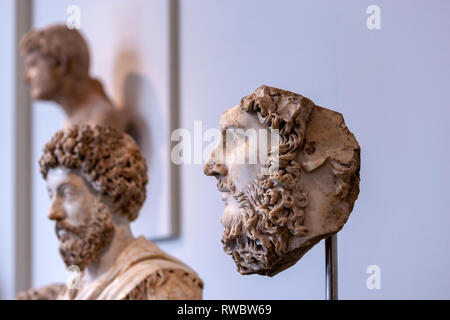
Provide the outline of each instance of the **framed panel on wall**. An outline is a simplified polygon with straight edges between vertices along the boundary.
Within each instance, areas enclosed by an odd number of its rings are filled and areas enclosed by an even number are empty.
[[[102,82],[106,93],[115,105],[127,111],[130,116],[132,127],[131,131],[147,160],[149,182],[147,186],[147,199],[138,217],[131,225],[134,236],[143,235],[154,241],[175,238],[178,234],[179,227],[178,192],[178,175],[177,168],[170,160],[170,134],[176,126],[178,93],[177,82],[177,46],[176,27],[175,1],[157,0],[152,1],[134,0],[67,1],[35,0],[33,4],[33,27],[39,28],[56,23],[66,23],[76,9],[80,24],[80,31],[88,43],[91,59],[90,71],[92,76]],[[32,104],[32,202],[33,228],[32,232],[33,272],[34,286],[54,281],[53,270],[49,270],[47,261],[60,261],[57,248],[57,239],[54,233],[54,224],[46,218],[50,204],[48,199],[45,183],[40,175],[37,162],[43,146],[62,125],[65,116],[58,106],[52,103],[39,101]],[[55,250],[48,250],[49,246]]]

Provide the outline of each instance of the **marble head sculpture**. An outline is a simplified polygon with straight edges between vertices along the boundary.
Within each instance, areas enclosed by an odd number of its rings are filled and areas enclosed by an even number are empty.
[[[205,174],[216,177],[219,190],[225,203],[225,208],[221,219],[224,229],[222,240],[224,251],[232,257],[240,273],[273,276],[295,264],[305,253],[321,240],[341,230],[348,218],[359,193],[360,148],[354,136],[347,128],[341,114],[318,106],[306,97],[287,91],[262,85],[251,94],[243,98],[239,104],[223,113],[220,124],[222,135],[204,167]],[[267,156],[257,163],[248,162],[251,149],[247,138],[242,144],[233,143],[239,129],[255,129],[277,135],[278,143],[268,143]],[[246,154],[244,162],[236,162],[237,156]]]
[[[109,125],[123,131],[127,125],[127,121],[123,112],[114,106],[103,90],[102,84],[97,80],[92,78],[89,73],[90,60],[88,46],[79,31],[68,28],[64,25],[53,25],[40,29],[30,30],[23,38],[20,44],[20,51],[25,60],[25,79],[30,87],[30,94],[33,99],[51,101],[55,102],[60,105],[66,115],[65,127],[76,124]]]
[[[45,146],[39,162],[42,175],[46,181],[51,203],[49,218],[54,221],[61,256],[67,267],[75,266],[81,273],[79,288],[74,288],[63,285],[55,285],[27,291],[18,296],[22,299],[201,299],[203,283],[196,273],[182,262],[164,252],[144,237],[133,238],[129,224],[137,218],[146,197],[147,169],[145,160],[133,139],[128,135],[108,126],[76,125],[57,132]]]

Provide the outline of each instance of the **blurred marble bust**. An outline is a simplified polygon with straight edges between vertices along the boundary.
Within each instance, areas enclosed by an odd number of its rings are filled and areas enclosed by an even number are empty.
[[[64,127],[68,127],[75,124],[109,125],[121,131],[125,130],[128,122],[126,115],[113,104],[106,94],[101,83],[89,75],[90,59],[87,43],[77,29],[70,29],[63,25],[52,25],[41,29],[30,30],[23,38],[20,44],[20,51],[25,60],[25,79],[29,86],[32,99],[56,102],[63,110],[66,116]]]
[[[295,264],[305,253],[321,240],[341,230],[348,218],[359,193],[360,148],[356,139],[346,126],[341,114],[318,106],[306,97],[287,91],[262,85],[251,94],[243,98],[239,104],[223,113],[220,123],[221,136],[204,167],[205,174],[216,177],[218,188],[226,205],[221,220],[224,227],[222,238],[224,251],[232,256],[240,273],[273,276]],[[250,143],[248,131],[267,133],[263,137],[277,136],[275,140],[258,136],[257,143]]]
[[[79,277],[74,286],[59,284],[29,290],[18,295],[18,299],[140,299],[201,299],[203,284],[196,272],[177,259],[165,253],[155,244],[143,237],[134,238],[130,229],[130,223],[138,217],[139,211],[146,198],[147,168],[145,160],[133,139],[128,135],[106,126],[76,125],[57,132],[45,146],[39,162],[42,175],[46,181],[51,204],[48,218],[55,222],[56,235],[59,241],[59,251],[66,266],[71,270],[79,270]]]

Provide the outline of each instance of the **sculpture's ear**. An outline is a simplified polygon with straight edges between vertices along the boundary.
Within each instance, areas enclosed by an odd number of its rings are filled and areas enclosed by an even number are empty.
[[[307,172],[313,171],[319,168],[328,160],[329,156],[328,150],[324,147],[320,140],[321,139],[315,139],[311,141],[307,139],[303,147],[302,164],[303,169]]]
[[[306,172],[310,172],[318,168],[324,164],[328,158],[328,156],[322,155],[316,157],[312,157],[302,162],[302,166],[303,168]]]
[[[303,157],[302,166],[305,171],[308,172],[315,170],[321,166],[329,159],[333,164],[333,166],[339,165],[345,168],[349,168],[353,164],[355,157],[359,159],[359,154],[356,150],[349,147],[344,147],[328,150],[325,152],[317,152],[313,155],[305,154]]]
[[[69,63],[70,62],[67,58],[60,55],[59,57],[55,58],[53,67],[56,74],[62,76],[66,74],[70,68]]]
[[[336,167],[342,167],[342,170],[346,170],[354,164],[355,158],[359,158],[359,151],[351,147],[345,146],[337,148],[326,150],[321,149],[320,147],[316,147],[312,155],[309,150],[310,146],[308,146],[303,150],[304,154],[302,160],[302,167],[306,172],[310,172],[316,170],[329,160],[331,163],[333,168],[339,171]]]

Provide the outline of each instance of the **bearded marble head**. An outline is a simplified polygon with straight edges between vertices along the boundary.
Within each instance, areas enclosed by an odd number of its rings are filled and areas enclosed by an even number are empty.
[[[88,265],[96,261],[101,251],[108,246],[111,241],[117,226],[129,223],[137,218],[140,209],[146,198],[147,170],[145,160],[133,139],[128,135],[120,132],[109,126],[79,126],[75,125],[57,132],[45,146],[39,162],[42,175],[46,182],[51,202],[49,218],[55,221],[56,234],[60,242],[60,253],[67,266],[76,265],[82,270]]]
[[[220,123],[222,135],[204,167],[204,174],[217,177],[217,185],[225,205],[221,220],[224,227],[222,242],[224,251],[232,257],[240,273],[273,276],[295,264],[305,253],[321,240],[339,231],[348,219],[359,193],[360,148],[354,136],[347,128],[341,114],[315,105],[310,99],[288,91],[262,85],[251,94],[243,98],[239,104],[223,113]],[[276,143],[257,143],[255,148],[250,145],[251,139],[242,139],[242,133],[254,128],[260,132],[268,131],[266,136],[277,135]],[[250,161],[254,152],[267,155],[259,157],[256,163]],[[258,140],[263,140],[259,134]],[[242,158],[246,161],[236,161]]]

